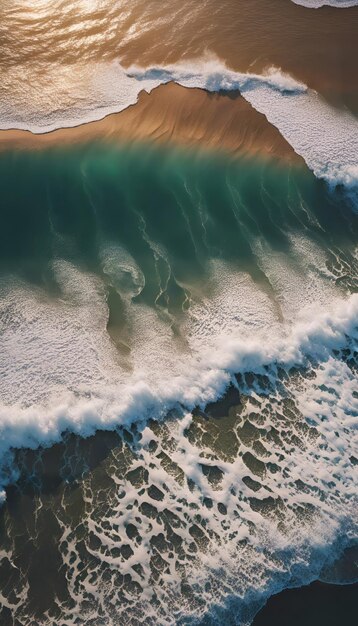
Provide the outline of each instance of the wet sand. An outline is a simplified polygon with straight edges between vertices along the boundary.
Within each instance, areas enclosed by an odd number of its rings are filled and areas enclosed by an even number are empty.
[[[75,128],[61,129],[45,134],[34,134],[29,131],[14,130],[0,131],[0,150],[13,149],[40,149],[94,141],[119,142],[148,140],[163,143],[173,142],[179,145],[219,150],[235,155],[256,154],[298,164],[303,162],[276,128],[269,123],[264,115],[258,112],[237,92],[217,93],[211,94],[199,89],[189,89],[172,83],[158,87],[151,94],[141,92],[138,103],[117,114],[110,115],[102,120],[81,125]]]

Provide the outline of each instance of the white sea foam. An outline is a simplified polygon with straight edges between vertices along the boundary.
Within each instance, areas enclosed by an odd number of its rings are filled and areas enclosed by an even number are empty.
[[[285,587],[307,583],[317,578],[322,567],[330,563],[354,537],[355,468],[349,460],[356,444],[354,410],[355,380],[347,365],[331,357],[317,366],[314,376],[298,383],[292,380],[293,397],[312,424],[303,431],[301,423],[286,417],[292,407],[285,405],[279,395],[251,394],[231,434],[231,442],[240,440],[240,455],[215,454],[215,439],[227,426],[225,418],[208,432],[202,422],[197,429],[204,432],[204,438],[194,444],[195,420],[190,413],[166,422],[164,436],[149,424],[144,429],[136,448],[138,454],[130,467],[147,475],[142,490],[132,483],[131,472],[115,471],[113,459],[111,478],[117,487],[108,494],[105,511],[97,518],[92,504],[96,496],[86,484],[87,517],[85,523],[88,533],[96,537],[96,548],[87,548],[104,568],[130,574],[143,590],[136,599],[149,624],[174,625],[178,623],[195,624],[209,610],[212,624],[225,624],[229,610],[233,623],[247,625],[267,597]],[[64,563],[69,573],[68,582],[79,613],[85,591],[101,603],[104,587],[101,572],[81,574],[74,527],[64,529]],[[153,555],[156,538],[166,536],[169,521],[169,543],[174,532],[180,544],[178,554],[165,544],[161,553],[166,565],[158,583],[152,576]],[[261,452],[254,452],[268,465],[263,474],[251,472],[244,456],[256,446],[239,434],[243,423],[249,423],[261,445]],[[107,624],[111,623],[111,603],[119,617],[127,615],[127,604],[118,605],[116,581],[106,578],[105,592]],[[130,541],[131,555],[125,562],[119,555],[123,541],[128,545],[127,523],[135,523],[140,539]],[[149,500],[146,485],[156,485],[161,497],[151,501],[151,516],[144,513]],[[203,541],[192,560],[194,528],[201,531]],[[192,592],[191,602],[187,602],[181,591],[183,572]],[[202,465],[220,472],[221,479],[213,484]],[[274,505],[270,515],[256,505],[267,501]],[[252,476],[260,489],[254,494],[247,482],[247,476]],[[152,596],[160,599],[161,615],[150,603]],[[179,480],[174,468],[192,482],[190,490],[186,481]],[[88,618],[96,615],[96,606],[91,600]],[[307,512],[297,518],[299,510]],[[309,513],[317,508],[315,517]]]
[[[337,8],[347,8],[355,6],[358,4],[357,0],[291,0],[296,4],[309,8],[316,9],[325,6],[329,6]]]
[[[200,284],[189,286],[190,308],[182,320],[180,337],[173,335],[170,318],[158,315],[156,310],[134,300],[144,287],[144,278],[135,261],[125,249],[114,245],[101,244],[100,261],[103,273],[121,295],[126,311],[123,317],[128,320],[127,339],[130,346],[130,356],[125,368],[107,332],[108,310],[106,287],[95,275],[81,271],[70,263],[58,260],[53,263],[52,270],[61,289],[61,300],[53,299],[40,289],[34,289],[16,277],[3,278],[0,284],[2,348],[0,358],[1,439],[4,453],[9,447],[30,446],[56,441],[67,428],[86,435],[98,427],[108,427],[152,413],[164,413],[180,400],[189,407],[217,397],[236,370],[255,368],[279,360],[286,365],[301,361],[316,348],[323,357],[327,352],[327,340],[337,324],[337,344],[344,343],[344,333],[352,334],[358,307],[357,296],[341,303],[342,293],[326,269],[327,257],[303,236],[292,238],[291,256],[275,253],[258,237],[254,252],[268,280],[258,286],[246,272],[239,272],[222,261],[213,260],[209,263],[205,291]],[[313,324],[303,321],[297,325],[298,310],[318,321]],[[322,346],[318,335],[311,338],[311,331],[318,332],[322,322]],[[336,307],[332,318],[320,312]],[[158,249],[156,253],[165,261],[165,252]],[[270,341],[265,340],[269,329]],[[306,332],[310,338],[304,342]]]
[[[36,77],[30,77],[26,86],[22,82],[23,69],[19,67],[11,70],[11,75],[2,75],[2,82],[6,89],[0,105],[0,129],[22,129],[37,133],[49,132],[61,127],[71,127],[87,122],[97,120],[111,113],[119,112],[137,102],[139,94],[142,90],[149,92],[160,85],[173,80],[188,87],[200,87],[211,91],[244,89],[249,92],[262,85],[282,93],[300,93],[306,91],[306,87],[278,70],[272,69],[265,75],[239,73],[228,70],[225,65],[210,54],[207,59],[176,65],[147,68],[132,67],[126,70],[117,62],[89,65],[79,70],[65,67],[53,68],[45,94],[36,89]],[[21,91],[17,92],[11,87],[21,83]],[[24,89],[27,95],[24,99]]]

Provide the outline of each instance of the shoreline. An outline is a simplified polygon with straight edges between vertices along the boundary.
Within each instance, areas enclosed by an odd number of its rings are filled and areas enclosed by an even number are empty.
[[[84,122],[76,126],[59,128],[41,133],[35,133],[30,130],[12,129],[0,130],[0,152],[11,150],[35,150],[89,143],[96,141],[106,144],[146,141],[146,140],[161,144],[174,144],[206,150],[219,150],[235,156],[260,154],[264,158],[274,158],[287,163],[303,164],[303,159],[298,155],[276,127],[271,124],[263,114],[258,112],[238,91],[212,93],[200,88],[188,88],[172,82],[158,86],[150,94],[144,90],[140,92],[137,102],[117,113],[111,113],[96,121]]]

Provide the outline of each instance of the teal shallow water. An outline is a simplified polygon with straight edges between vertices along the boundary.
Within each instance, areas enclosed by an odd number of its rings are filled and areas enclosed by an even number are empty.
[[[305,168],[287,169],[283,166],[258,159],[231,161],[221,156],[197,154],[185,151],[153,148],[147,145],[118,148],[93,144],[81,149],[4,153],[0,155],[1,213],[2,221],[0,255],[2,273],[15,271],[23,274],[27,279],[50,286],[55,280],[51,273],[50,263],[55,258],[64,257],[104,276],[100,251],[104,244],[113,244],[125,247],[138,264],[146,282],[139,296],[153,306],[159,293],[175,306],[175,299],[170,298],[171,290],[184,300],[183,285],[204,278],[208,260],[220,258],[250,272],[254,279],[264,279],[255,252],[255,240],[262,239],[275,251],[291,255],[290,234],[303,234],[324,250],[347,259],[356,244],[356,219],[345,200],[343,191],[333,194]],[[167,280],[166,290],[161,289]]]

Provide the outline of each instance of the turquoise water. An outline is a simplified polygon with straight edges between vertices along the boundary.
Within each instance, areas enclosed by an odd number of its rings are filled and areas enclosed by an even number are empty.
[[[66,258],[104,277],[100,257],[100,250],[104,243],[124,246],[136,261],[146,281],[139,297],[153,307],[164,283],[170,275],[163,297],[174,308],[185,300],[183,285],[195,280],[204,280],[209,259],[220,258],[250,272],[255,281],[265,280],[254,249],[255,240],[263,238],[273,250],[291,255],[290,233],[302,233],[324,250],[348,261],[356,243],[356,219],[344,197],[343,191],[333,194],[304,167],[290,169],[258,159],[231,161],[219,156],[141,146],[122,148],[98,145],[83,148],[40,152],[6,153],[0,154],[0,177],[2,193],[1,272],[14,271],[47,288],[56,288],[55,279],[51,274],[50,262],[57,257]]]

